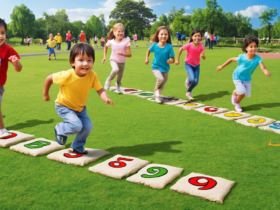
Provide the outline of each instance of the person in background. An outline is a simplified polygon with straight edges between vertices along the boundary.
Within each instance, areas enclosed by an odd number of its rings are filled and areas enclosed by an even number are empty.
[[[133,36],[134,43],[136,47],[138,47],[137,42],[137,35],[136,32]]]
[[[79,35],[80,41],[81,42],[86,42],[86,36],[84,32],[82,31],[84,30],[81,30],[81,34]]]
[[[66,35],[67,49],[68,50],[72,49],[71,48],[71,45],[72,35],[69,29],[68,32]]]
[[[60,33],[57,33],[57,34],[54,39],[56,42],[56,50],[61,50],[62,37],[61,37]]]
[[[176,34],[177,36],[177,45],[179,41],[182,46],[181,35],[178,31]]]
[[[204,34],[205,43],[204,47],[206,47],[209,43],[208,44],[209,34],[209,30],[207,30]]]

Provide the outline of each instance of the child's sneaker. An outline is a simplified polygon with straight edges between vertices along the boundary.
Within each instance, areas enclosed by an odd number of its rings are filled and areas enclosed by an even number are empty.
[[[116,93],[120,94],[121,92],[120,86],[117,86]]]
[[[186,95],[189,99],[190,100],[194,100],[194,99],[191,94],[191,92],[187,92]]]
[[[187,88],[189,88],[189,78],[187,78],[185,82],[186,89]]]
[[[109,90],[110,89],[111,81],[110,83],[107,79],[104,86],[104,90],[105,89]]]
[[[58,144],[63,145],[65,145],[67,138],[67,136],[57,134],[56,127],[54,129],[55,133],[55,137]]]
[[[231,99],[233,105],[236,105],[237,95],[236,97],[233,93]]]
[[[56,60],[56,57],[54,57],[54,60]]]
[[[240,104],[235,104],[235,110],[238,112],[242,112],[242,107],[241,109]]]
[[[161,104],[162,103],[161,98],[162,97],[155,97],[155,99],[156,103]]]
[[[74,149],[73,148],[73,153],[81,154],[86,155],[88,154],[88,151],[86,151],[82,152],[82,153]]]
[[[49,62],[51,59],[52,58],[48,58]]]
[[[4,128],[5,129],[1,129],[0,132],[0,138],[3,138],[8,136],[12,134],[9,132]]]
[[[160,97],[160,93],[158,89],[155,91],[155,97]]]

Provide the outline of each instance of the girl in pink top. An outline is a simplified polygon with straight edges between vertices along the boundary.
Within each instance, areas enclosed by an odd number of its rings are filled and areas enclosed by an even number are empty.
[[[111,73],[107,79],[106,80],[105,84],[104,89],[110,89],[111,82],[115,77],[118,74],[116,84],[117,89],[116,91],[117,93],[121,93],[120,87],[125,65],[126,57],[131,57],[130,43],[130,39],[128,38],[124,38],[125,33],[124,32],[125,29],[122,23],[116,23],[110,31],[107,36],[107,42],[104,49],[104,57],[102,61],[103,65],[105,63],[106,59],[106,55],[108,47],[112,47],[112,50],[110,58],[110,63],[112,67],[112,69]]]
[[[200,66],[200,54],[203,60],[207,59],[206,58],[204,53],[205,49],[202,43],[201,44],[202,34],[200,30],[195,28],[192,33],[190,37],[190,42],[186,45],[179,49],[178,56],[176,60],[175,65],[178,65],[179,63],[180,56],[183,50],[187,50],[187,55],[185,59],[185,66],[187,73],[189,77],[187,79],[185,84],[188,89],[186,95],[190,100],[194,100],[191,94],[191,92],[195,86],[197,86],[199,80]]]
[[[138,47],[137,42],[137,35],[136,32],[133,36],[134,43],[136,47]]]

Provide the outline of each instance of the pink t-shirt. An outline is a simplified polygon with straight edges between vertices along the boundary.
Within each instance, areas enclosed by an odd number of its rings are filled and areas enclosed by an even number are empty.
[[[126,59],[127,58],[116,53],[119,52],[126,53],[126,48],[131,45],[130,43],[130,39],[128,38],[123,38],[121,42],[120,43],[116,43],[114,39],[110,40],[106,43],[106,46],[110,47],[111,45],[112,50],[110,58],[110,60],[114,61],[118,63],[125,63]]]
[[[136,41],[137,41],[137,35],[133,35],[133,40]]]
[[[198,44],[200,45],[196,48],[194,47],[192,42],[182,47],[183,50],[187,50],[187,55],[185,59],[185,62],[193,66],[196,66],[200,64],[200,55],[202,52],[203,54],[205,50],[203,44],[201,43]]]

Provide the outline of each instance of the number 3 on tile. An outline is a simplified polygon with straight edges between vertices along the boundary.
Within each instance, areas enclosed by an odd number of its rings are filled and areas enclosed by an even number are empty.
[[[152,168],[148,168],[147,171],[149,173],[150,173],[153,175],[142,174],[141,177],[146,178],[155,178],[163,176],[168,173],[168,170],[166,168],[160,167],[150,167]],[[151,173],[156,173],[154,174]]]
[[[126,163],[125,162],[121,162],[122,160],[125,161],[133,161],[133,159],[123,158],[121,158],[121,157],[116,160],[118,161],[113,161],[109,163],[109,167],[110,166],[114,168],[121,168],[126,166]]]
[[[197,189],[202,190],[209,190],[213,188],[217,185],[217,182],[213,179],[206,177],[193,177],[188,180],[189,183],[195,186],[204,186],[200,188]],[[198,180],[200,180],[203,179],[208,180],[205,182],[198,182]]]

